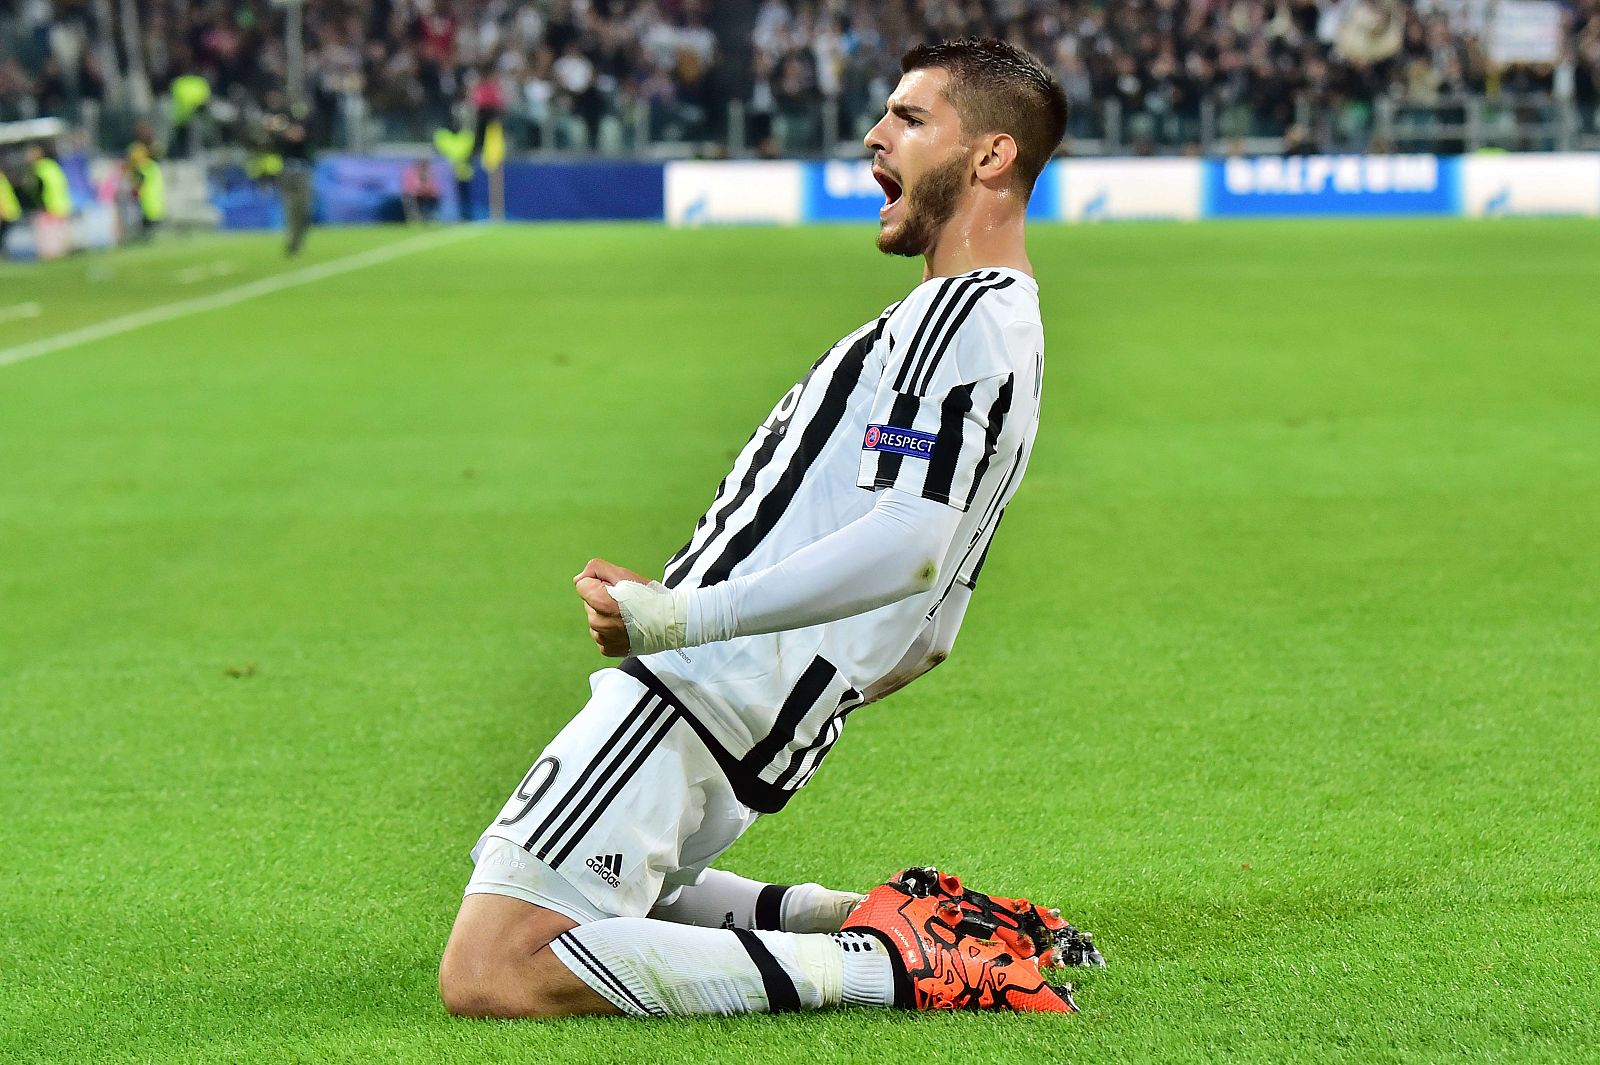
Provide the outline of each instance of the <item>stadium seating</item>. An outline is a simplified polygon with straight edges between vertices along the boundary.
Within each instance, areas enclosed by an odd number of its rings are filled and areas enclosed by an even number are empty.
[[[984,0],[977,2],[711,0],[379,0],[370,4],[308,0],[305,10],[306,79],[322,144],[359,149],[380,141],[423,142],[437,126],[464,123],[475,104],[503,111],[514,150],[686,155],[714,147],[737,154],[824,154],[855,140],[880,109],[903,49],[922,40],[972,33],[1005,36],[1050,61],[1073,101],[1072,150],[1080,154],[1215,151],[1218,145],[1273,150],[1464,150],[1487,145],[1519,149],[1571,148],[1600,133],[1600,0],[1501,5],[1533,18],[1517,25],[1483,23],[1482,4],[1385,0],[1104,0]],[[105,23],[114,5],[35,1],[0,15],[0,121],[46,114],[93,118],[113,145],[129,123],[105,122],[136,97],[132,66],[118,62],[121,27]],[[145,48],[139,62],[156,97],[179,74],[199,72],[213,83],[219,138],[284,80],[283,9],[265,0],[232,3],[138,0]]]

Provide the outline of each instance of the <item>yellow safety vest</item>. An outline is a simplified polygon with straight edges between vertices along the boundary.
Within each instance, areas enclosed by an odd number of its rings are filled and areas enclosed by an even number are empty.
[[[40,200],[45,211],[51,215],[64,218],[71,215],[73,206],[67,178],[59,163],[47,156],[38,160],[34,166],[34,172],[39,184]]]
[[[203,76],[195,74],[186,74],[175,78],[170,87],[173,124],[181,127],[202,107],[208,103],[212,95],[209,83]]]
[[[262,152],[251,157],[248,161],[246,167],[247,174],[252,180],[259,181],[276,177],[283,170],[283,160],[281,156],[272,152]]]
[[[0,173],[0,221],[13,222],[21,218],[21,207],[18,197],[4,173]]]
[[[464,130],[457,132],[446,129],[439,129],[434,132],[434,143],[437,150],[451,163],[458,181],[467,181],[472,178],[474,171],[472,155],[474,137],[471,130]]]
[[[165,202],[164,179],[159,165],[153,160],[148,160],[137,168],[141,178],[138,195],[144,218],[151,222],[160,222],[165,216]]]

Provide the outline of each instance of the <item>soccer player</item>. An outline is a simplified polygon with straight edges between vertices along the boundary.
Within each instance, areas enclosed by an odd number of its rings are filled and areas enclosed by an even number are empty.
[[[506,1017],[729,1014],[841,1005],[922,1008],[1005,1008],[1070,1012],[1071,1000],[1039,976],[1058,918],[1020,900],[989,900],[930,870],[912,870],[863,897],[814,885],[767,886],[709,867],[761,814],[777,812],[816,772],[852,713],[909,683],[948,656],[998,523],[1027,466],[1038,419],[1044,343],[1036,285],[1024,245],[1024,216],[1033,185],[1064,134],[1067,102],[1054,78],[1033,57],[997,40],[967,39],[912,49],[883,117],[864,139],[885,197],[876,244],[884,253],[925,259],[924,282],[823,354],[758,427],[660,582],[597,558],[574,579],[596,644],[622,665],[593,675],[591,701],[551,742],[477,843],[474,872],[440,966],[441,995],[452,1014]],[[1000,923],[1000,940],[976,933]]]

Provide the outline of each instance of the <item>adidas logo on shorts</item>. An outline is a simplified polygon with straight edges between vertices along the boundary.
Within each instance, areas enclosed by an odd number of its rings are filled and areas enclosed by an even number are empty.
[[[586,864],[592,870],[605,882],[614,889],[620,885],[619,876],[622,864],[622,855],[618,853],[606,855],[598,855],[590,858]]]

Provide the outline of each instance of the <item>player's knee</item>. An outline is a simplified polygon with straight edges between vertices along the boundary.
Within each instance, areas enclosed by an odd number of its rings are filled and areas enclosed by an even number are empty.
[[[467,1018],[487,1017],[494,1016],[494,1002],[487,986],[452,970],[447,966],[442,966],[439,981],[440,998],[447,1012],[453,1016]]]
[[[468,894],[440,961],[439,988],[442,1002],[449,1013],[456,1016],[507,1018],[561,1016],[567,1012],[551,992],[552,973],[541,956],[550,954],[547,944],[574,922],[556,913],[492,894]]]
[[[477,951],[452,947],[446,950],[440,964],[439,985],[441,1000],[448,1013],[462,1018],[539,1019],[566,1016],[576,1012],[549,989],[536,959],[499,950]]]
[[[450,1014],[460,1017],[479,1017],[492,1015],[492,983],[486,960],[475,952],[452,941],[447,947],[441,959],[438,980],[438,985],[442,1003]]]

